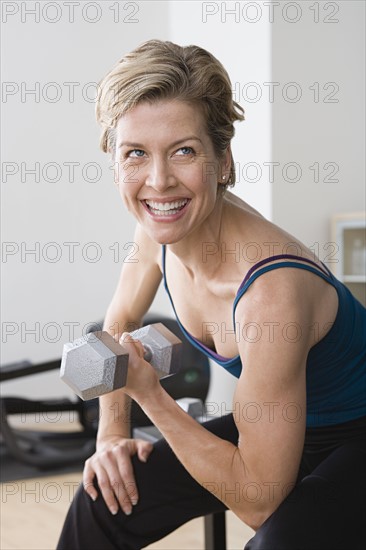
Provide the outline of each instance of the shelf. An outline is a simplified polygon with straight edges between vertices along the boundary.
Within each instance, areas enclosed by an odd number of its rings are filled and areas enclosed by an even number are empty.
[[[366,282],[366,275],[344,275],[343,278],[342,276],[343,282],[350,283],[361,283],[365,284]]]
[[[332,242],[337,244],[338,249],[337,261],[332,264],[331,268],[335,276],[346,285],[354,296],[366,307],[366,273],[364,272],[366,260],[366,212],[354,212],[352,213],[335,214],[332,219]]]

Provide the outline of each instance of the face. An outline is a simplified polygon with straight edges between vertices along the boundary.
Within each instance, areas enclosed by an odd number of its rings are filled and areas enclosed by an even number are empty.
[[[116,176],[121,196],[127,208],[155,241],[161,244],[171,244],[177,242],[198,229],[214,215],[214,210],[217,203],[218,182],[223,182],[222,176],[229,173],[229,152],[221,162],[215,154],[213,146],[206,130],[203,115],[196,105],[176,100],[165,100],[152,103],[143,102],[120,118],[116,128]]]

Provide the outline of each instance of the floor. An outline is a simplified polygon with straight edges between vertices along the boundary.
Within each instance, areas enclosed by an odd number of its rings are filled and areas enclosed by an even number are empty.
[[[1,498],[0,521],[1,526],[0,545],[1,550],[51,550],[55,548],[67,509],[81,478],[81,473],[74,473],[55,476],[9,482],[0,485]],[[188,523],[160,541],[148,547],[149,550],[210,550],[204,548],[203,529],[203,520],[199,518]],[[227,550],[242,550],[245,544],[253,535],[253,531],[230,512],[227,512]]]

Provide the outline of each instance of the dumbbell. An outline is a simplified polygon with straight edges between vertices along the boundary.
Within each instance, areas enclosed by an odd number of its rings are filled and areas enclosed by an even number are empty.
[[[123,387],[126,383],[128,368],[129,355],[126,349],[120,344],[106,331],[90,332],[84,336],[64,345],[60,373],[60,377],[82,400],[89,400]],[[140,340],[145,350],[144,357],[157,371],[160,378],[174,374],[179,370],[181,361],[182,341],[161,323],[154,324],[145,326],[130,333],[132,338]]]

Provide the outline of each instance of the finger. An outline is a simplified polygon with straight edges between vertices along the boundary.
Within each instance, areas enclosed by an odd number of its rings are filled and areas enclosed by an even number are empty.
[[[123,332],[120,338],[120,343],[123,344],[136,344],[138,341],[134,339],[130,333],[126,332]]]
[[[98,498],[98,493],[95,487],[93,482],[95,477],[95,473],[92,468],[90,462],[89,458],[85,463],[83,474],[83,486],[85,491],[92,499],[94,501]]]
[[[137,452],[139,460],[143,462],[146,462],[154,447],[153,446],[150,442],[147,442],[142,440],[138,440],[136,441],[137,445]]]
[[[96,473],[98,480],[98,482],[102,496],[108,508],[113,515],[116,515],[120,506],[125,514],[128,515],[131,513],[132,509],[131,503],[130,503],[125,490],[123,481],[119,475],[118,468],[114,467],[110,464],[101,466],[96,469]]]
[[[110,485],[119,504],[124,512],[128,515],[132,512],[132,506],[137,502],[136,497],[136,486],[134,478],[131,460],[129,451],[127,447],[119,445],[116,445],[105,454],[103,465],[108,475],[109,479]]]
[[[124,494],[119,495],[119,500],[122,507],[121,499],[128,499],[128,502],[133,506],[137,504],[139,497],[132,464],[131,460],[130,455],[127,450],[120,447],[115,449],[116,458],[116,462],[118,466],[120,476],[123,480],[125,492]]]
[[[123,345],[128,349],[130,354],[135,353],[139,356],[137,357],[143,358],[145,351],[145,350],[142,344],[139,340],[135,340],[131,335],[130,333],[126,332],[121,335],[120,343]]]

